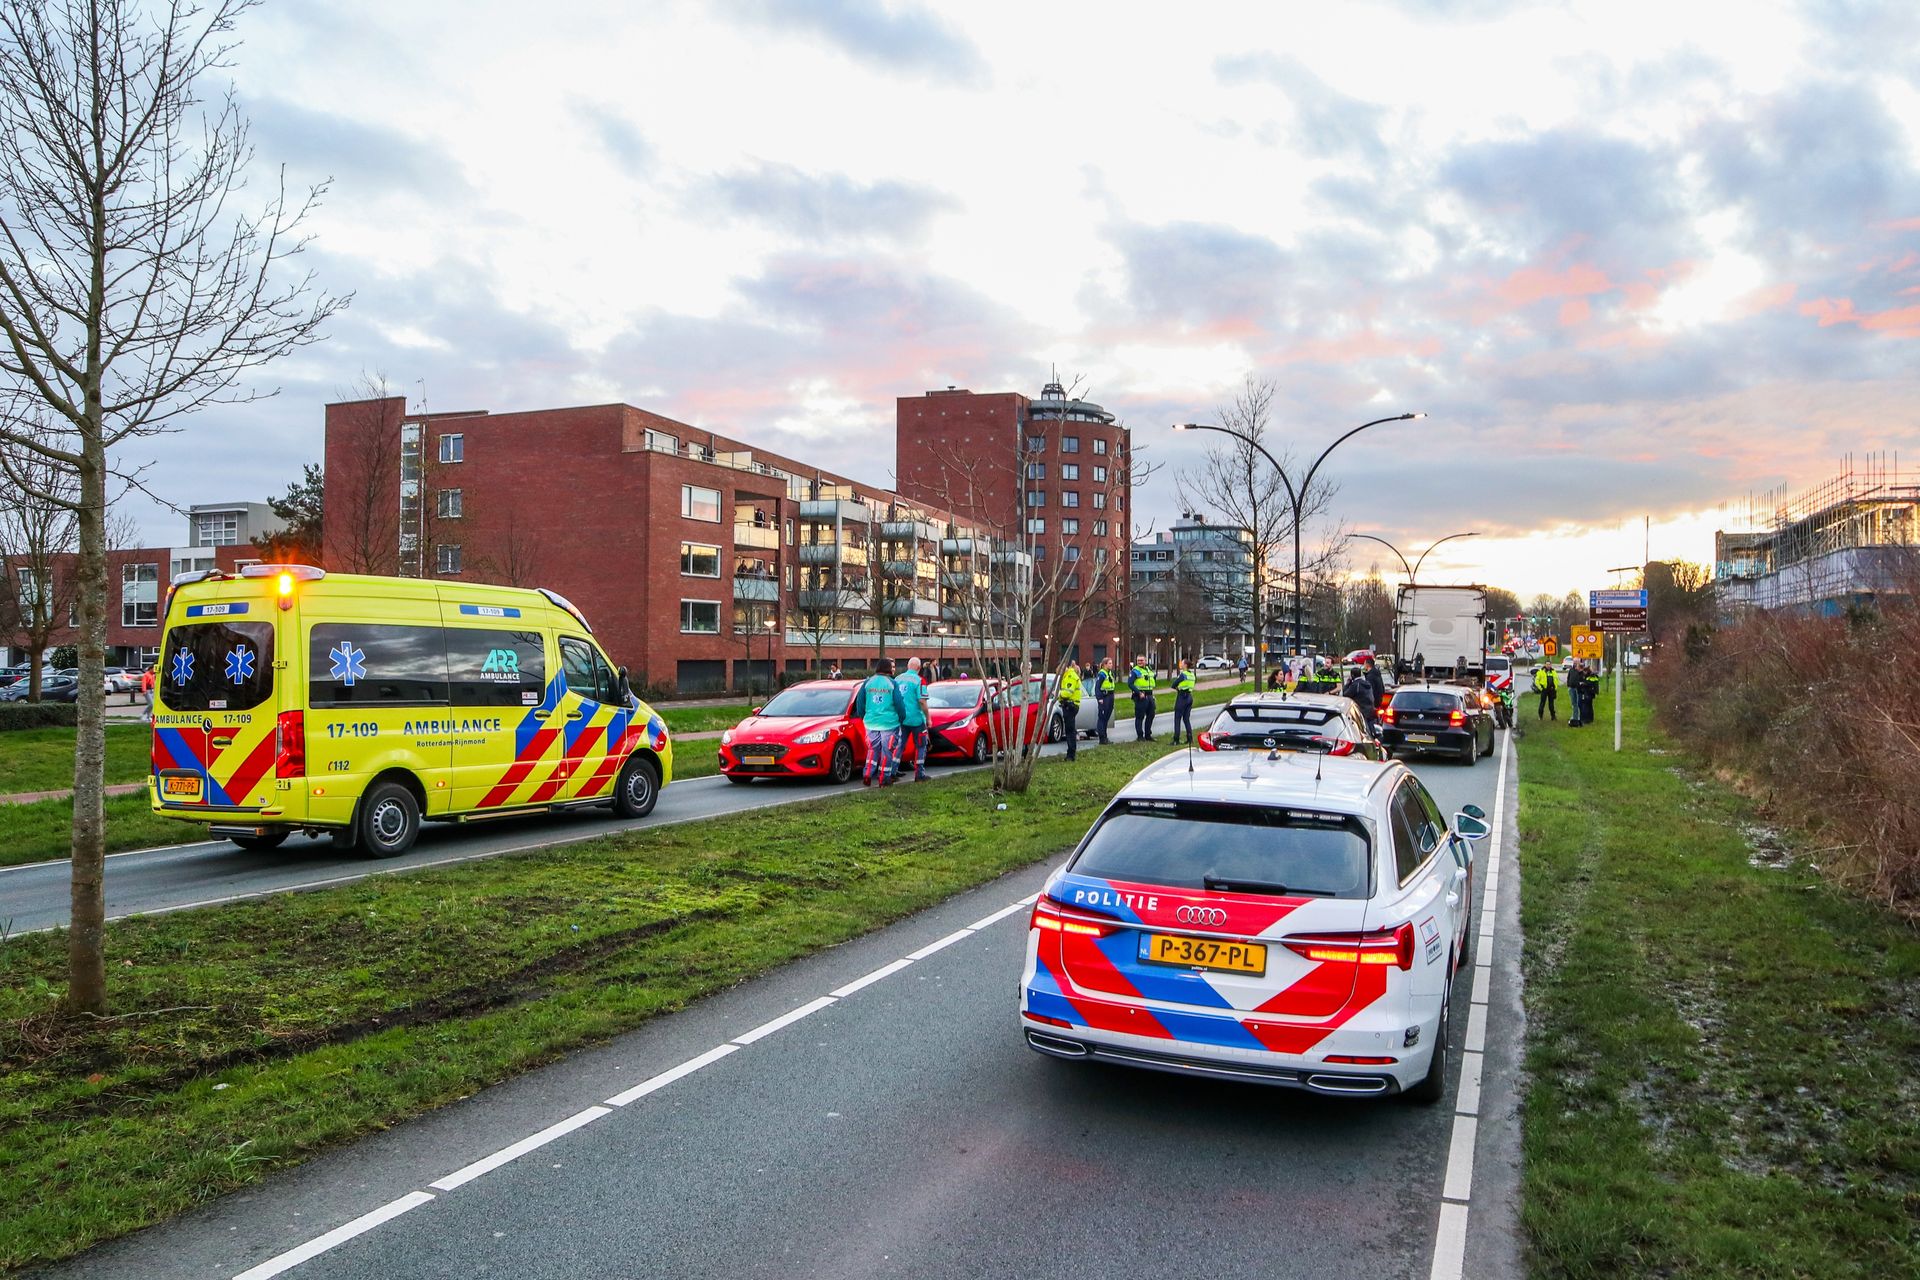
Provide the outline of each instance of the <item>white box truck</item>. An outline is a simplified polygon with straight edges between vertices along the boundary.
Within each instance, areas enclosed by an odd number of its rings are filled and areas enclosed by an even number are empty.
[[[1488,647],[1486,589],[1480,585],[1402,585],[1396,598],[1396,648],[1402,673],[1415,679],[1482,678],[1485,672]]]

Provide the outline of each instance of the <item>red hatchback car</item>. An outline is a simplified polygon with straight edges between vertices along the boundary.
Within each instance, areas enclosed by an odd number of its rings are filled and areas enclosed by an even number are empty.
[[[794,684],[721,736],[718,754],[719,769],[731,782],[744,783],[760,777],[825,777],[836,783],[849,782],[866,761],[867,749],[864,726],[854,713],[855,697],[864,682],[857,680],[818,680]]]
[[[986,727],[988,683],[980,680],[957,679],[933,682],[928,688],[930,738],[928,752],[929,761],[968,761],[978,764],[987,764],[993,750]]]

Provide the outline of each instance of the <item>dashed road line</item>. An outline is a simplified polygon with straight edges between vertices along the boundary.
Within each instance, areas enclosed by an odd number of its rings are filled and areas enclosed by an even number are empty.
[[[835,997],[827,994],[766,1022],[735,1038],[733,1043],[742,1046],[751,1044],[837,1002]]]
[[[428,1185],[438,1191],[451,1191],[567,1134],[612,1113],[608,1107],[592,1106],[513,1144],[469,1164]]]
[[[233,1280],[268,1280],[380,1225],[435,1199],[435,1195],[422,1191],[415,1191],[396,1199],[316,1238],[237,1274]]]
[[[740,1046],[732,1042],[711,1049],[605,1100],[604,1105],[622,1107],[677,1081],[737,1051]]]

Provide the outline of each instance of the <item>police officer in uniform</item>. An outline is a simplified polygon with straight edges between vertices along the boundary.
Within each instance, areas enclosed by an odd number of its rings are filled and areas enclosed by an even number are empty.
[[[1083,683],[1076,662],[1069,658],[1063,668],[1058,679],[1057,699],[1061,715],[1066,747],[1066,760],[1077,760],[1077,744],[1078,736],[1077,719],[1083,695]]]
[[[1105,657],[1092,677],[1097,717],[1096,735],[1098,743],[1109,744],[1108,726],[1112,718],[1118,681],[1112,669],[1113,658]]]
[[[1181,732],[1184,724],[1186,743],[1191,744],[1193,740],[1191,715],[1193,706],[1196,675],[1186,660],[1181,659],[1172,681],[1176,695],[1175,699],[1172,742],[1177,743],[1181,742]]]
[[[1140,654],[1128,674],[1128,684],[1133,696],[1136,740],[1152,740],[1153,721],[1156,710],[1156,676],[1153,668],[1146,665],[1148,659]]]

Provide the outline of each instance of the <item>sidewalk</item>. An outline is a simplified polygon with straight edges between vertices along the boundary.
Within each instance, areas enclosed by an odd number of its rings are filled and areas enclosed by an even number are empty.
[[[15,804],[28,804],[50,800],[69,799],[72,794],[71,788],[48,791],[0,794],[0,805]],[[136,794],[145,790],[148,785],[144,782],[121,784],[111,784],[105,787],[105,793],[108,797]]]

